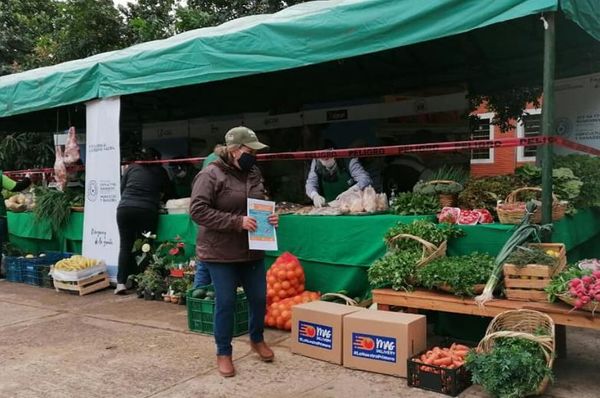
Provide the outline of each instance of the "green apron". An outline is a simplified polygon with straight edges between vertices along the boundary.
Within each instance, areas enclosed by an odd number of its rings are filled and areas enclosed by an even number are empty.
[[[336,199],[338,195],[345,191],[349,188],[348,182],[351,178],[349,173],[345,170],[338,172],[337,181],[326,181],[319,175],[323,196],[328,203]]]

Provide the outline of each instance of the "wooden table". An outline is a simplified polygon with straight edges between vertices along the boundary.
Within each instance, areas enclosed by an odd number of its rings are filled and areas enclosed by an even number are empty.
[[[417,310],[429,310],[487,317],[493,317],[507,310],[526,309],[536,310],[547,314],[553,319],[556,325],[556,333],[557,353],[559,357],[566,357],[566,331],[565,326],[588,328],[600,330],[600,315],[594,317],[591,312],[581,311],[571,311],[571,307],[562,303],[543,303],[495,299],[488,302],[482,307],[478,306],[472,298],[462,298],[450,294],[425,290],[417,290],[413,292],[402,292],[389,289],[377,289],[372,291],[373,300],[377,305],[379,310],[389,310],[390,306],[394,306]]]

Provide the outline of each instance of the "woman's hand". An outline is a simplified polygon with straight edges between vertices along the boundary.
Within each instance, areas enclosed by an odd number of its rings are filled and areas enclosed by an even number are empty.
[[[245,216],[243,218],[242,227],[243,229],[251,232],[255,232],[257,228],[257,223],[255,219],[251,217]]]
[[[277,214],[271,214],[268,218],[268,222],[273,226],[276,228],[278,228],[279,220],[279,215]]]

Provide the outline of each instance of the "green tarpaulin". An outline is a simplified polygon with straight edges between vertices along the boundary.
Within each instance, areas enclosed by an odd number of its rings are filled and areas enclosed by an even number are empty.
[[[368,290],[367,269],[377,259],[385,254],[383,238],[386,231],[398,222],[409,223],[416,218],[390,215],[356,216],[303,216],[287,215],[281,217],[278,233],[280,252],[268,253],[267,264],[271,263],[282,252],[289,251],[300,259],[305,269],[308,289],[326,292],[347,289],[353,295],[362,295]],[[600,209],[581,211],[573,217],[568,217],[556,223],[553,237],[553,241],[565,243],[571,261],[586,257],[600,257]],[[448,255],[460,255],[478,251],[496,255],[510,235],[513,226],[496,224],[460,227],[467,233],[464,237],[451,240],[448,246]],[[8,218],[11,241],[31,252],[46,250],[61,250],[61,237],[55,237],[44,223],[35,223],[32,213],[9,213]],[[164,215],[159,218],[158,241],[170,240],[178,236],[188,245],[187,249],[192,254],[196,236],[196,226],[187,215]],[[82,213],[74,213],[63,235],[69,250],[80,251],[83,226]]]
[[[495,24],[562,8],[565,14],[596,39],[600,39],[600,6],[596,0],[496,0],[492,1],[470,0],[356,0],[336,1],[332,0],[303,3],[270,15],[260,15],[242,18],[219,26],[191,31],[163,40],[145,43],[121,50],[0,78],[0,118],[13,115],[106,97],[145,92],[288,69],[372,53],[455,35]]]

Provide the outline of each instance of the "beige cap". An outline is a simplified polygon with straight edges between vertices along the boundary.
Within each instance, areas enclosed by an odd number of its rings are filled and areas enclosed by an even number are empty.
[[[255,132],[248,128],[243,126],[231,128],[226,134],[225,137],[225,141],[227,145],[243,145],[250,148],[254,150],[259,150],[264,149],[269,147],[259,141]]]

